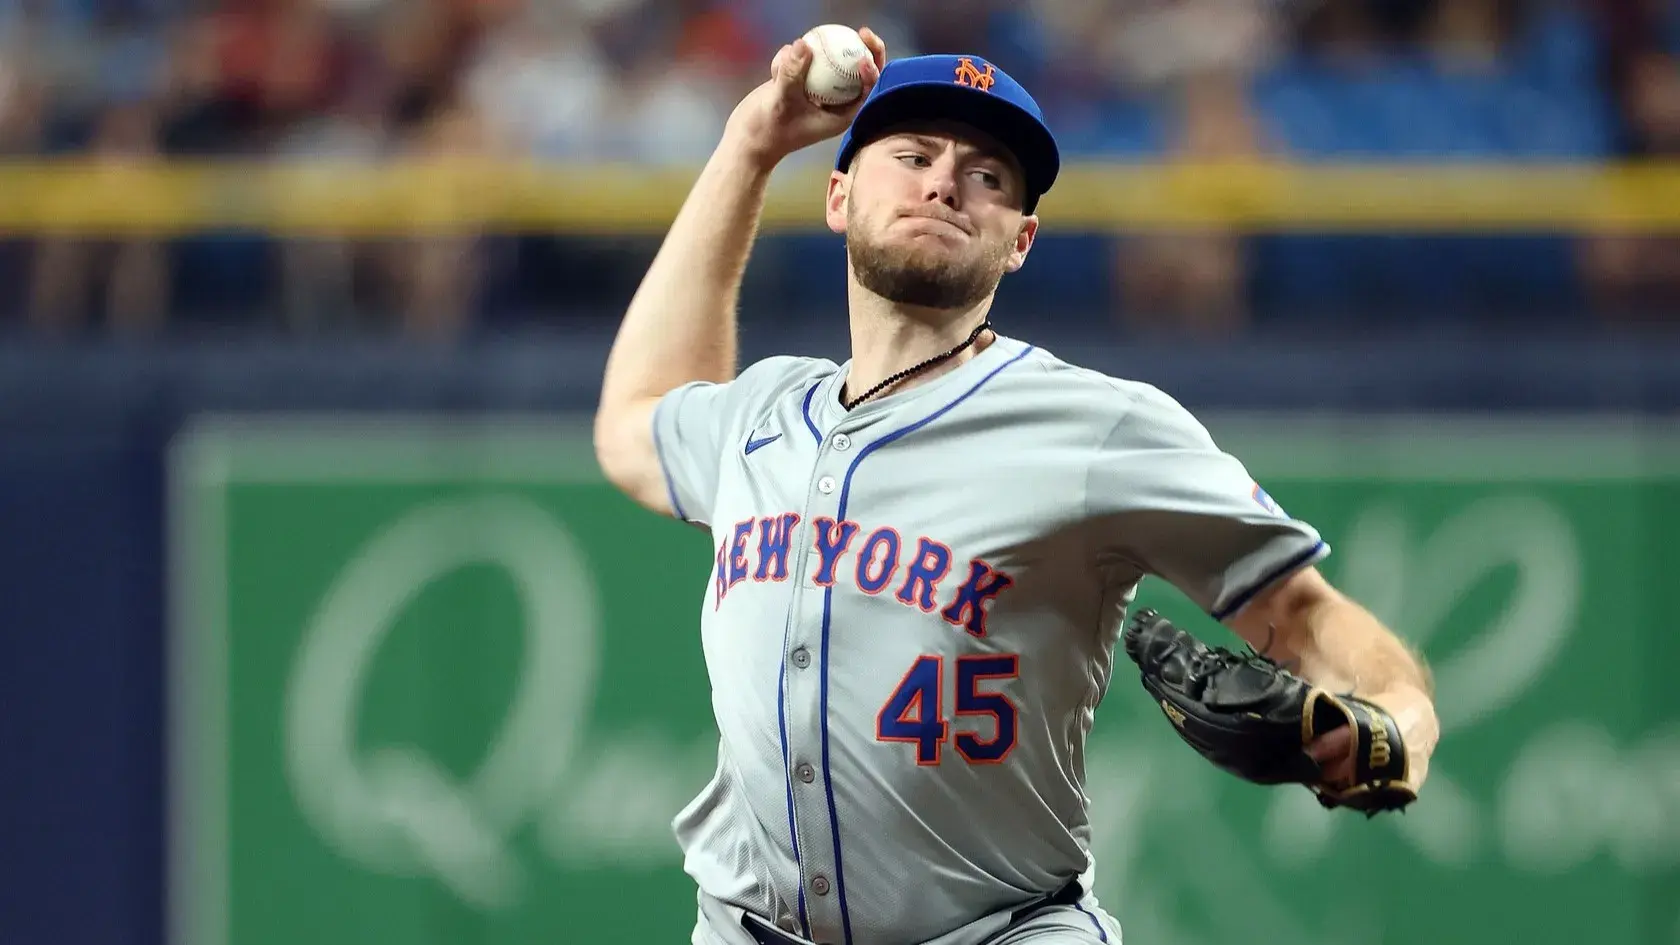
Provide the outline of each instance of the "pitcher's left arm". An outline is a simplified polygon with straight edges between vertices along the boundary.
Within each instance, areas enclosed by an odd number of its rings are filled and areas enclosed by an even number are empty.
[[[1330,585],[1316,565],[1330,554],[1329,545],[1312,525],[1287,513],[1265,493],[1240,460],[1223,450],[1187,409],[1156,387],[1129,382],[1115,385],[1119,417],[1094,453],[1087,488],[1088,508],[1101,555],[1165,580],[1259,651],[1327,692],[1355,695],[1388,712],[1407,747],[1408,781],[1421,786],[1438,736],[1430,679],[1423,662],[1369,611]],[[1351,727],[1334,728],[1310,749],[1331,784],[1352,777],[1354,746]]]

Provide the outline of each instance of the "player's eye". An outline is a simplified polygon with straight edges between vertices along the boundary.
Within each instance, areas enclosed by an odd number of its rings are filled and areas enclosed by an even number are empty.
[[[922,167],[929,166],[931,162],[925,155],[914,152],[908,152],[897,156],[900,161],[914,167]]]
[[[983,168],[979,168],[972,172],[973,176],[980,180],[983,185],[989,188],[994,189],[1001,187],[1002,182],[1000,176],[994,172]]]

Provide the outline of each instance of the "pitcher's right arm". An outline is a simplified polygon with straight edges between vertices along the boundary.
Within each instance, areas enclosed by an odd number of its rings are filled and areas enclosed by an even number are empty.
[[[594,426],[594,445],[599,465],[607,479],[642,506],[669,515],[674,509],[653,436],[653,414],[663,396],[692,381],[726,383],[735,377],[737,354],[735,310],[742,278],[761,216],[768,181],[775,166],[790,153],[843,132],[862,100],[845,109],[824,109],[808,101],[803,88],[812,53],[802,39],[780,49],[771,64],[771,78],[746,96],[731,115],[721,140],[696,180],[629,305],[607,359]],[[871,31],[860,30],[875,59],[861,64],[866,96],[885,60],[885,48]]]
[[[725,140],[701,172],[629,306],[608,356],[594,426],[594,443],[598,461],[606,478],[641,505],[668,515],[672,510],[653,442],[652,415],[662,395],[690,381],[728,382],[735,376],[737,356],[735,306],[742,275],[763,201],[769,171],[753,162],[738,141]]]

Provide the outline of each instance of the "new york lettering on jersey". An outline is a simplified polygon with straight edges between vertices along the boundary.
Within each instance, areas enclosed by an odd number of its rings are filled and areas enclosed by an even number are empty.
[[[954,572],[951,546],[923,535],[908,543],[898,529],[884,525],[867,530],[858,521],[817,517],[806,531],[810,538],[809,550],[817,554],[818,566],[810,580],[818,587],[831,587],[844,580],[864,594],[879,595],[889,591],[902,604],[930,614],[937,611],[945,621],[975,636],[985,636],[987,604],[1015,582],[1010,576],[977,557],[959,567],[964,576],[960,582],[945,580]],[[731,589],[744,582],[786,582],[790,545],[802,519],[798,512],[785,512],[735,522],[717,548],[714,610],[720,607]],[[856,546],[851,565],[843,563]],[[941,591],[941,584],[950,584],[951,590]]]

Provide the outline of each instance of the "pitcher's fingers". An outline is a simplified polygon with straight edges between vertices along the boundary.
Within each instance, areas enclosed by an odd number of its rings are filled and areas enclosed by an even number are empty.
[[[873,62],[865,58],[859,58],[858,65],[861,93],[858,104],[861,105],[862,100],[867,98],[879,80],[880,72]]]
[[[773,77],[777,84],[785,90],[797,90],[803,95],[804,80],[811,58],[811,50],[808,44],[801,38],[783,47],[773,62]]]
[[[784,44],[773,57],[770,66],[770,79],[774,81],[781,76],[788,57],[792,55],[793,49],[792,44]]]
[[[1343,727],[1324,734],[1306,746],[1307,754],[1320,763],[1331,762],[1351,755],[1353,746],[1351,728]]]
[[[858,31],[867,48],[871,51],[876,69],[884,68],[886,61],[886,52],[884,40],[868,26],[863,26]]]
[[[1326,734],[1306,746],[1306,753],[1319,765],[1323,781],[1328,784],[1343,785],[1351,783],[1355,770],[1351,729],[1341,728]]]

